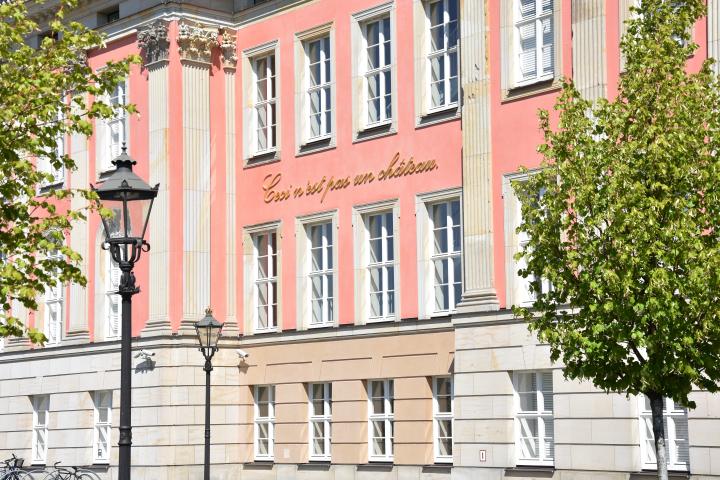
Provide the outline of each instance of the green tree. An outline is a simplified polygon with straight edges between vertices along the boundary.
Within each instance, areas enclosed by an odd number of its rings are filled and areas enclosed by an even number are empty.
[[[527,245],[518,256],[526,258],[527,266],[518,273],[529,280],[536,299],[531,308],[514,308],[515,314],[524,318],[541,341],[550,344],[552,361],[562,361],[567,379],[588,379],[604,391],[647,395],[651,404],[659,478],[667,479],[665,435],[662,416],[663,396],[693,409],[696,405],[687,397],[694,386],[716,393],[720,377],[720,123],[720,85],[707,60],[697,72],[688,72],[687,63],[697,48],[690,37],[694,23],[705,14],[704,0],[644,0],[634,13],[620,46],[626,61],[616,99],[584,100],[571,80],[565,80],[554,109],[560,112],[556,126],[547,110],[539,113],[545,142],[538,148],[543,158],[541,169],[529,173],[529,181],[513,184],[522,205],[523,224],[517,229],[530,236]]]
[[[37,299],[49,285],[73,282],[85,286],[86,281],[79,266],[81,255],[68,247],[65,238],[74,223],[85,220],[88,212],[100,207],[92,191],[61,186],[47,187],[53,183],[54,170],[72,171],[76,167],[73,159],[57,148],[58,140],[72,134],[92,135],[92,120],[110,118],[116,113],[110,105],[99,100],[111,92],[128,74],[130,64],[139,60],[134,56],[115,62],[109,62],[101,71],[95,71],[87,65],[87,53],[104,47],[103,35],[65,18],[77,0],[61,0],[54,6],[40,6],[44,13],[50,11],[50,20],[41,25],[28,13],[28,6],[36,8],[43,2],[13,0],[0,4],[0,204],[0,299],[3,317],[0,323],[0,337],[28,335],[33,342],[44,342],[43,334],[24,325],[12,312],[12,304],[17,301],[32,311],[37,308]],[[86,200],[83,208],[69,208],[69,199],[75,195]],[[42,39],[38,46],[28,43],[39,34]],[[134,112],[132,105],[123,110]]]

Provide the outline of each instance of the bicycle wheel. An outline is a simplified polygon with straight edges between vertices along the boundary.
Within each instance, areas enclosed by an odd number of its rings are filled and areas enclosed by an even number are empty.
[[[77,475],[77,480],[100,480],[100,477],[94,472],[85,470],[83,471],[79,471]]]
[[[14,471],[7,472],[4,476],[0,477],[0,480],[33,480],[33,477],[29,473],[19,470],[12,470]]]

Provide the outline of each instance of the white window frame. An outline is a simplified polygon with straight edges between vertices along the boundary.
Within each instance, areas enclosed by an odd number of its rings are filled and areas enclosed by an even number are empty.
[[[445,316],[455,310],[445,311],[438,311],[435,307],[435,279],[434,260],[435,256],[434,235],[431,205],[455,201],[460,201],[460,234],[462,238],[463,224],[462,188],[453,188],[417,195],[415,201],[415,212],[417,224],[418,280],[418,316],[422,319],[427,319],[437,316]],[[450,255],[460,255],[462,268],[462,239],[461,242],[461,251]],[[455,300],[455,308],[460,303],[461,298]],[[461,273],[461,295],[462,297],[462,271]]]
[[[505,268],[506,276],[506,301],[508,305],[531,306],[535,300],[535,295],[529,291],[530,283],[534,280],[530,277],[523,278],[517,274],[518,270],[525,268],[526,262],[524,258],[516,260],[514,255],[519,253],[529,240],[526,234],[516,232],[522,222],[521,203],[512,186],[512,182],[519,182],[526,181],[535,172],[531,171],[526,173],[516,173],[504,175],[502,188],[504,203]],[[543,291],[548,291],[553,287],[548,280],[544,279],[541,286]]]
[[[44,313],[43,332],[47,338],[46,346],[53,346],[58,345],[62,342],[63,329],[65,321],[65,285],[58,279],[54,285],[46,287],[44,295]],[[48,259],[62,259],[64,254],[58,249],[48,254]],[[52,315],[53,310],[57,315]]]
[[[308,444],[309,459],[312,461],[331,461],[331,449],[332,439],[331,435],[332,405],[332,383],[327,382],[325,383],[312,383],[308,384],[308,394],[309,420],[308,429],[309,433]],[[322,438],[324,452],[318,453],[314,451],[314,424],[322,424],[324,435]],[[323,412],[319,413],[314,410],[314,401],[322,401]],[[322,397],[316,399],[314,392],[315,387],[322,389]]]
[[[305,54],[305,77],[306,81],[304,90],[305,102],[304,114],[305,138],[307,143],[324,140],[332,137],[335,112],[333,108],[333,48],[329,32],[302,42]],[[315,64],[320,63],[320,77],[317,83],[313,85],[311,79],[311,69],[314,64],[310,58],[310,47],[317,42],[319,50],[319,60]],[[319,112],[312,113],[312,94],[319,91]],[[318,134],[313,135],[311,117],[319,114],[320,120]],[[323,68],[326,61],[328,64],[327,69]],[[329,122],[326,116],[329,112],[330,118]]]
[[[103,120],[101,125],[99,147],[97,150],[97,169],[99,173],[103,173],[111,171],[116,168],[111,162],[121,153],[123,144],[129,148],[130,139],[129,128],[129,118],[127,114],[123,109],[116,108],[114,117]],[[112,106],[125,105],[129,104],[129,80],[126,78],[117,85],[113,92],[105,96],[103,101]],[[117,128],[120,132],[117,144],[112,141],[112,134],[113,128]]]
[[[305,225],[307,240],[307,264],[305,269],[307,286],[307,298],[303,299],[309,304],[308,327],[313,328],[331,326],[335,325],[337,291],[336,287],[337,271],[336,258],[337,240],[335,222],[331,219],[327,221],[310,223]],[[320,299],[322,312],[321,322],[313,322],[314,315],[313,310],[315,300],[313,296],[313,278],[320,278],[322,283],[322,295]],[[325,267],[331,263],[331,267],[318,270],[313,270],[313,250],[321,249],[322,263]],[[321,244],[318,248],[314,246],[312,232],[314,228],[322,228]],[[328,239],[328,232],[331,239]]]
[[[275,418],[275,385],[258,385],[253,387],[254,417],[254,456],[255,460],[264,461],[272,461],[274,458],[274,452],[275,434],[274,430]],[[268,388],[268,416],[260,416],[260,411],[259,392],[260,388]],[[267,425],[268,441],[268,448],[266,454],[260,453],[259,444],[259,432],[261,424]]]
[[[520,16],[520,0],[513,0],[513,84],[518,87],[553,79],[555,76],[555,68],[557,53],[555,31],[556,26],[555,9],[554,1],[555,2],[560,0],[553,0],[553,7],[549,12],[543,13],[542,9],[542,5],[545,0],[535,0],[535,17],[523,19]],[[522,24],[529,24],[534,23],[535,36],[536,40],[535,57],[536,67],[534,76],[526,79],[522,79],[521,64],[520,56],[521,52],[519,26]],[[542,22],[549,18],[552,23],[552,36],[553,42],[550,47],[553,57],[553,71],[549,73],[542,73],[543,55],[542,51],[546,46],[539,44],[542,40]]]
[[[243,123],[249,127],[242,129],[243,158],[245,165],[275,161],[280,158],[282,125],[280,121],[282,106],[280,95],[281,89],[281,73],[280,64],[281,54],[278,47],[278,41],[274,40],[243,51],[240,64],[242,69],[242,87]],[[273,100],[276,115],[275,136],[276,142],[274,146],[265,150],[257,150],[257,121],[255,108],[256,104],[256,81],[255,60],[274,55],[275,63],[275,96]]]
[[[400,317],[400,306],[401,284],[399,246],[401,240],[399,224],[399,205],[396,199],[360,206],[354,207],[353,214],[354,245],[355,283],[355,312],[356,324],[363,324],[390,321],[398,321]],[[370,288],[371,281],[369,272],[370,256],[369,224],[368,220],[371,215],[391,213],[393,224],[393,256],[394,260],[383,263],[385,267],[393,266],[394,278],[394,313],[383,317],[371,317]]]
[[[454,312],[461,300],[462,294],[462,281],[463,277],[462,266],[462,203],[459,197],[453,199],[443,200],[427,204],[428,211],[428,215],[431,225],[431,241],[432,247],[431,260],[433,267],[433,273],[435,270],[434,264],[438,261],[448,262],[448,282],[447,286],[448,294],[448,309],[438,308],[437,303],[437,295],[435,291],[438,287],[436,275],[433,275],[433,291],[434,295],[433,310],[435,314],[448,314]],[[445,204],[448,211],[446,217],[446,227],[435,227],[433,210],[437,205]],[[442,229],[446,231],[446,239],[448,247],[448,252],[435,252],[435,231]],[[459,214],[456,225],[452,217],[452,204],[458,202],[458,210]],[[459,268],[460,287],[459,296],[455,291],[455,274]],[[454,251],[455,235],[459,235],[459,249]]]
[[[378,380],[368,380],[367,384],[368,406],[368,458],[370,462],[392,462],[394,458],[394,380],[390,379],[382,379]],[[384,426],[384,441],[385,455],[377,455],[373,453],[373,422],[383,422]],[[372,385],[377,382],[383,383],[383,397],[372,397]],[[375,413],[373,407],[373,398],[381,398],[384,406],[384,413]]]
[[[361,37],[362,43],[359,59],[360,70],[363,75],[362,101],[360,110],[362,115],[360,123],[364,129],[379,127],[392,123],[395,115],[393,99],[394,95],[393,52],[394,45],[393,38],[394,32],[392,18],[388,11],[375,17],[363,21],[360,25],[362,33]],[[370,48],[368,37],[368,29],[371,24],[378,24],[378,65],[372,69],[369,65],[369,56],[368,52]],[[369,108],[370,100],[369,91],[370,79],[374,75],[379,79],[377,97],[378,103],[378,120],[372,121],[369,117]],[[390,116],[386,115],[386,109],[390,107]],[[388,50],[386,53],[384,43],[388,43]],[[386,85],[389,80],[390,85]]]
[[[251,157],[273,153],[277,150],[278,134],[278,112],[277,108],[278,92],[277,58],[274,49],[250,58],[253,86],[251,90],[252,106],[252,120],[250,132],[251,138]],[[260,125],[258,112],[261,108],[265,110],[266,118],[265,134],[267,146],[262,149],[259,144],[259,135]],[[266,83],[264,100],[259,99],[259,89],[258,62],[265,60],[265,79]],[[274,123],[272,113],[274,109],[275,114]]]
[[[277,331],[279,323],[279,302],[280,298],[278,289],[279,279],[279,264],[280,260],[278,254],[279,234],[276,229],[269,229],[251,234],[251,238],[253,251],[253,258],[251,275],[253,284],[253,330],[258,333],[263,332],[270,332]],[[260,298],[259,292],[262,284],[268,284],[268,292],[267,299],[268,303],[267,326],[263,327],[259,326],[259,310],[261,306],[259,302]],[[268,269],[267,276],[262,278],[258,277],[259,263],[259,259],[264,256],[268,256]],[[267,244],[268,248],[268,252],[260,252],[258,249],[258,239],[262,236],[268,236]],[[276,299],[275,308],[273,313],[272,304],[273,299]],[[274,248],[270,240],[273,236],[275,240]],[[272,257],[275,257],[275,269],[273,269]]]
[[[542,371],[525,371],[513,372],[513,385],[515,409],[515,443],[516,459],[517,465],[537,465],[550,466],[554,465],[554,454],[552,458],[545,455],[546,448],[545,435],[548,424],[552,425],[552,429],[553,433],[552,438],[554,452],[555,437],[554,432],[554,410],[545,410],[545,395],[543,391],[544,386],[543,382],[549,373],[552,382],[552,371],[548,370]],[[523,455],[521,435],[522,431],[522,424],[524,419],[538,420],[538,459]],[[521,375],[535,375],[536,391],[535,389],[537,410],[533,411],[521,411],[520,394],[532,392],[519,392],[519,386]],[[554,396],[554,388],[551,395]]]
[[[425,48],[426,73],[425,82],[427,91],[426,96],[427,100],[426,111],[432,113],[458,107],[460,96],[460,56],[459,52],[460,36],[460,7],[459,0],[426,0],[424,3],[426,15],[427,42]],[[444,32],[443,41],[443,47],[437,50],[432,50],[432,27],[430,15],[431,5],[437,3],[442,4],[443,28]],[[432,99],[432,59],[442,57],[443,72],[444,76],[443,81],[443,103],[434,106]],[[452,89],[451,64],[450,58],[453,54],[456,59],[456,73],[455,80],[457,97],[454,102],[450,98]],[[448,25],[453,22],[456,24],[457,39],[454,46],[449,46]],[[449,6],[451,2],[455,2],[456,19],[451,19]]]
[[[32,465],[44,465],[47,460],[49,432],[49,422],[50,410],[49,405],[50,399],[49,395],[38,395],[31,397],[33,410],[32,450]],[[45,441],[41,445],[41,439]]]
[[[667,451],[667,466],[670,471],[689,471],[689,438],[684,439],[686,444],[685,448],[688,461],[684,462],[679,460],[677,437],[677,422],[684,422],[687,431],[688,423],[688,413],[687,409],[678,405],[671,398],[663,398],[663,417],[664,421]],[[652,413],[644,395],[639,395],[638,400],[641,447],[641,461],[643,470],[657,470],[657,465],[654,444],[654,435],[652,431]]]
[[[433,377],[432,381],[433,397],[433,432],[434,458],[436,463],[453,463],[453,452],[454,444],[453,440],[454,422],[454,384],[452,376],[443,376],[441,377]],[[442,455],[440,452],[440,433],[441,431],[440,422],[450,422],[450,429],[451,451],[450,455]],[[440,411],[439,404],[439,400],[440,396],[438,392],[438,385],[440,380],[448,380],[450,387],[450,392],[449,396],[450,402],[450,411]]]
[[[37,159],[37,169],[43,173],[50,173],[53,177],[51,180],[43,181],[39,189],[43,189],[51,187],[61,187],[65,181],[65,167],[55,168],[50,162],[50,157],[42,156]],[[64,134],[60,133],[56,138],[55,144],[53,149],[57,158],[62,158],[66,152],[66,139]],[[64,117],[63,112],[59,110],[56,118],[58,122],[64,122]]]
[[[105,262],[106,266],[105,275],[105,340],[112,340],[119,339],[121,335],[122,303],[121,297],[118,292],[122,273],[117,263],[112,258],[112,256],[108,250],[105,254]]]
[[[295,74],[296,80],[295,115],[297,154],[333,147],[336,135],[336,112],[335,101],[336,89],[334,28],[332,22],[295,34]],[[310,86],[310,69],[308,48],[311,43],[325,37],[328,37],[329,55],[325,52],[321,59],[329,59],[329,78],[321,68],[321,84]],[[321,105],[321,111],[330,112],[330,123],[316,136],[311,136],[310,107],[310,90],[318,90],[322,88],[329,88],[329,93]],[[325,117],[321,114],[321,122],[325,122]]]
[[[104,464],[109,463],[110,458],[112,423],[112,390],[98,391],[93,392],[94,416],[93,461],[94,464]],[[101,410],[105,410],[105,416],[106,420],[102,420]],[[104,442],[101,440],[104,436]]]
[[[395,224],[392,210],[369,213],[364,216],[364,223],[366,239],[365,257],[364,262],[366,270],[366,290],[368,297],[368,322],[381,322],[396,319],[397,313],[396,288],[387,288],[392,278],[393,287],[396,287],[397,269],[397,259],[395,245],[397,241]],[[374,293],[372,289],[372,270],[381,270],[383,289],[379,291],[381,298],[379,315],[372,315],[372,297]],[[372,262],[370,254],[371,248],[370,244],[374,240],[380,240],[381,246],[381,257],[380,261]],[[370,226],[372,217],[379,217],[381,224],[381,230],[380,237],[371,237]],[[389,249],[389,241],[392,241],[392,250]]]

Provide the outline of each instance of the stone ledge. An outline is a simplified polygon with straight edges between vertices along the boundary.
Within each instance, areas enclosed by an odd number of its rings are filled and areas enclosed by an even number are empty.
[[[506,468],[504,472],[504,477],[527,477],[531,476],[537,478],[552,478],[555,472],[555,468],[552,466],[515,466],[517,467]]]
[[[644,480],[657,479],[658,475],[656,470],[645,470],[640,472],[634,472],[630,474],[629,480]],[[668,472],[668,480],[682,480],[691,478],[689,472]]]

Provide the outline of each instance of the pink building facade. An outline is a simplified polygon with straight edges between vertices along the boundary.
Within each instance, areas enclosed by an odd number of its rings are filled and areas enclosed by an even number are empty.
[[[588,384],[564,380],[561,369],[509,309],[529,300],[526,284],[517,275],[519,206],[510,185],[519,167],[539,165],[537,108],[552,108],[561,76],[573,77],[587,98],[613,97],[622,65],[618,42],[632,1],[570,0],[344,0],[192,1],[179,3],[86,1],[74,12],[78,20],[109,33],[107,48],[88,57],[93,68],[138,52],[143,58],[109,101],[136,104],[140,114],[95,125],[95,136],[63,139],[80,168],[58,176],[58,184],[81,187],[103,182],[124,142],[137,162],[136,173],[161,187],[151,218],[148,240],[152,248],[134,269],[142,292],[133,299],[133,346],[139,351],[133,376],[133,467],[138,479],[201,478],[204,381],[193,326],[209,305],[224,324],[222,347],[214,361],[212,401],[213,478],[284,479],[387,479],[642,478],[654,463],[644,400],[599,392]],[[116,475],[119,363],[117,269],[102,250],[98,217],[74,228],[68,242],[82,254],[88,287],[61,285],[44,299],[38,312],[21,312],[30,324],[45,330],[52,342],[40,349],[18,340],[7,341],[0,358],[0,454],[19,453],[28,463],[89,465],[107,479]],[[720,479],[719,397],[696,391],[693,412],[669,402],[670,466],[679,478]],[[720,52],[720,6],[709,0],[709,14],[692,31],[700,47],[689,68]]]

